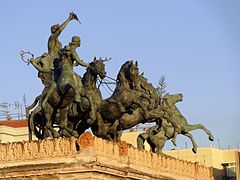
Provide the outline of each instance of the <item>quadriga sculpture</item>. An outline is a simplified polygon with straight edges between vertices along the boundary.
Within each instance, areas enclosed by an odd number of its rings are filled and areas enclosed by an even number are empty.
[[[212,133],[202,125],[189,125],[175,105],[175,103],[182,100],[182,95],[165,95],[162,101],[162,96],[158,92],[139,71],[137,62],[127,61],[122,65],[117,76],[116,87],[112,95],[108,98],[103,100],[101,93],[96,84],[98,77],[105,78],[106,74],[104,60],[96,58],[89,64],[80,59],[75,49],[80,47],[80,37],[74,35],[71,42],[63,48],[58,38],[69,22],[73,20],[78,20],[77,14],[70,13],[68,18],[60,25],[55,25],[51,27],[51,34],[48,41],[48,52],[39,57],[34,59],[32,53],[32,59],[27,62],[32,64],[38,71],[38,76],[44,85],[43,93],[37,97],[32,105],[28,107],[29,110],[37,106],[32,112],[29,117],[29,128],[31,133],[36,135],[40,140],[49,137],[77,137],[90,127],[95,136],[114,141],[119,141],[123,130],[131,128],[141,123],[157,122],[157,125],[151,128],[145,133],[141,134],[138,138],[139,149],[143,149],[143,143],[146,139],[150,143],[154,152],[160,152],[167,139],[171,139],[176,146],[175,139],[178,134],[182,134],[190,138],[193,144],[193,151],[196,152],[197,146],[192,136],[189,131],[196,129],[202,129],[209,135],[209,139],[213,140]],[[73,67],[79,65],[88,68],[82,78],[74,72]],[[25,52],[21,52],[22,59],[26,62],[24,56]]]
[[[210,141],[213,141],[214,138],[211,132],[207,129],[201,124],[192,125],[188,124],[187,120],[186,119],[181,113],[175,104],[182,101],[184,95],[180,94],[176,94],[170,95],[168,93],[164,95],[162,103],[163,107],[167,108],[170,111],[171,115],[169,118],[175,123],[178,128],[176,129],[164,116],[160,118],[159,119],[158,124],[150,128],[144,133],[142,133],[138,136],[137,141],[137,145],[139,149],[144,149],[144,145],[145,139],[151,147],[151,151],[158,153],[162,153],[162,149],[164,146],[166,141],[172,139],[173,144],[176,145],[175,139],[177,134],[181,134],[187,137],[191,140],[193,146],[192,150],[195,154],[197,151],[197,145],[191,133],[189,133],[190,131],[198,129],[202,129],[208,136]]]

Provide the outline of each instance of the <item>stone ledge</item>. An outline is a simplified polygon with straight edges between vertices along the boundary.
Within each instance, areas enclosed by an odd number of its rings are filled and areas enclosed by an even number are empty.
[[[210,168],[171,157],[167,156],[162,156],[146,151],[140,151],[125,142],[115,143],[94,137],[88,132],[86,132],[77,139],[71,138],[46,139],[41,141],[19,142],[0,144],[0,179],[3,178],[18,179],[18,178],[41,179],[42,177],[53,176],[50,178],[66,178],[68,175],[72,180],[80,175],[83,177],[94,177],[98,179],[103,179],[107,177],[114,179],[120,179],[122,178],[133,179],[195,179],[201,180],[213,179],[212,168]]]

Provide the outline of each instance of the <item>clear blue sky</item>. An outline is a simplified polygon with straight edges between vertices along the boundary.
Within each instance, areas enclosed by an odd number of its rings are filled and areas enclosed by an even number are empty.
[[[44,89],[37,76],[37,72],[32,66],[28,66],[21,61],[19,54],[20,50],[29,50],[37,56],[47,52],[47,41],[50,34],[50,27],[54,24],[63,22],[68,16],[69,12],[73,11],[80,17],[82,25],[73,20],[59,38],[63,45],[67,44],[73,35],[79,35],[82,40],[82,45],[78,50],[80,57],[89,63],[94,56],[101,57],[112,57],[113,61],[106,64],[106,68],[109,76],[115,77],[121,65],[127,60],[135,60],[139,62],[140,70],[155,87],[161,75],[166,75],[167,91],[171,93],[176,93],[180,92],[184,94],[184,101],[178,104],[179,108],[191,124],[202,123],[212,131],[216,139],[220,139],[221,147],[226,148],[230,145],[236,147],[238,142],[240,143],[240,133],[239,129],[240,115],[239,105],[240,99],[240,10],[240,0],[207,0],[195,1],[189,0],[181,1],[177,0],[167,1],[160,0],[144,1],[131,0],[113,1],[108,0],[96,1],[51,0],[33,1],[28,0],[20,1],[8,0],[0,3],[0,20],[1,24],[0,33],[1,46],[0,77],[1,84],[0,95],[0,102],[7,102],[22,101],[22,95],[26,95],[28,105]],[[193,133],[199,146],[208,146],[217,142],[210,143],[202,131],[198,130]],[[187,138],[179,136],[177,140],[180,147],[185,147],[185,142],[191,143]],[[85,71],[75,69],[81,74]]]

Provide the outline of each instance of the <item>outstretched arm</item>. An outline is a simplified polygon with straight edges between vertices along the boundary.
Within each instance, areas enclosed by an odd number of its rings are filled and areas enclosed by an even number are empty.
[[[70,13],[68,18],[60,25],[58,30],[54,33],[54,36],[58,37],[60,34],[65,28],[71,20],[76,19],[77,16],[73,13]]]
[[[39,62],[39,61],[41,57],[38,57],[38,58],[30,60],[30,62],[37,70],[41,72],[48,73],[50,72],[50,67],[45,68],[47,67],[43,66],[41,66]]]
[[[76,52],[77,51],[72,51],[72,53],[73,57],[78,65],[80,65],[84,67],[88,67],[89,65],[90,64],[86,63],[82,60],[81,60]],[[76,65],[75,64],[75,66],[76,66]]]

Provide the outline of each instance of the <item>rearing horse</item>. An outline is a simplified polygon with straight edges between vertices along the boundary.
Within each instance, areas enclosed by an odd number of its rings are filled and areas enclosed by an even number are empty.
[[[169,109],[172,114],[171,117],[171,121],[174,121],[180,128],[178,132],[177,133],[185,136],[191,139],[193,146],[192,150],[195,154],[197,151],[197,145],[192,135],[192,134],[188,132],[194,130],[198,129],[202,129],[208,136],[210,141],[214,140],[212,133],[201,124],[192,125],[188,124],[187,120],[186,119],[181,113],[178,109],[175,104],[182,101],[183,97],[183,95],[182,94],[178,94],[170,95],[168,93],[163,97],[163,101],[162,104],[164,107]],[[162,153],[162,149],[165,144],[166,141],[170,139],[174,138],[175,129],[169,121],[163,116],[160,120],[159,124],[148,129],[146,133],[142,133],[138,136],[137,140],[138,148],[140,149],[144,149],[144,145],[143,144],[146,139],[149,144],[150,144],[151,148],[152,151],[158,153]]]
[[[102,102],[98,107],[98,114],[97,123],[93,124],[92,128],[95,135],[99,137],[117,141],[120,140],[121,132],[123,130],[131,128],[140,123],[144,123],[151,119],[157,118],[161,118],[165,112],[162,108],[158,106],[157,99],[157,92],[155,88],[141,75],[139,75],[137,64],[132,61],[126,61],[122,66],[118,74],[117,79],[117,83],[116,87],[112,96]],[[123,106],[126,110],[125,112],[121,112],[120,107]]]

